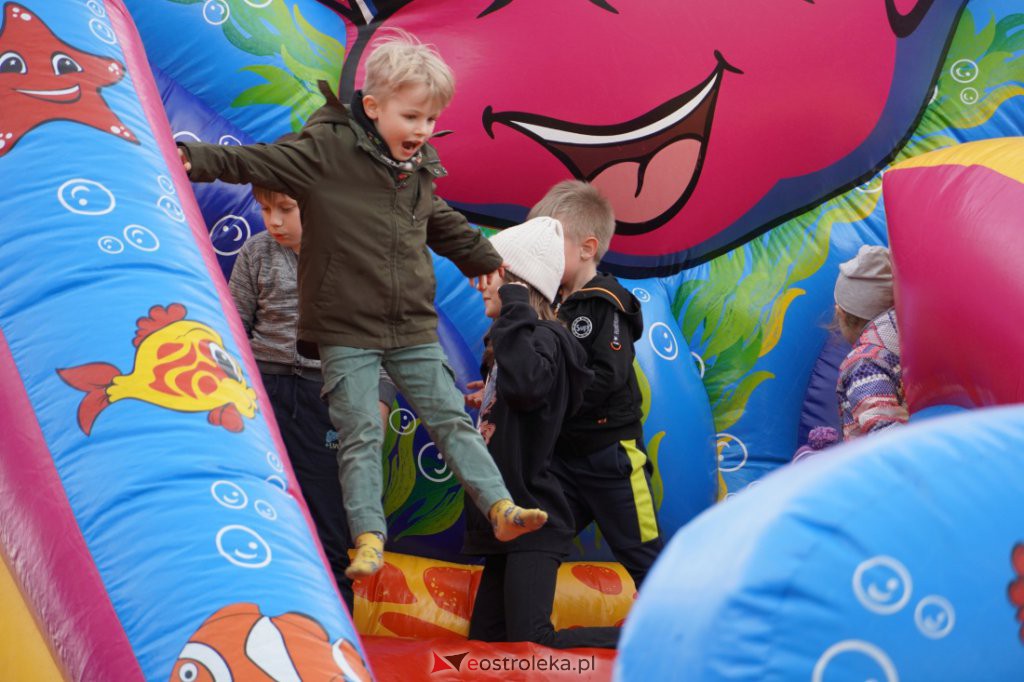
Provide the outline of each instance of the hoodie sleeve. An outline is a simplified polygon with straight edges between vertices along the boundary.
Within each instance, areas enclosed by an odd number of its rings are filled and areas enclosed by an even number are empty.
[[[208,182],[219,180],[234,184],[252,184],[272,191],[286,194],[296,199],[303,197],[310,186],[324,175],[320,152],[316,139],[307,130],[299,139],[280,143],[233,146],[199,143],[178,142],[178,147],[184,150],[191,164],[190,179],[195,182]]]
[[[501,314],[492,326],[489,334],[500,374],[498,390],[513,409],[523,411],[535,410],[544,400],[557,382],[562,360],[559,356],[561,349],[558,340],[550,330],[541,325],[534,309],[530,306],[528,290],[522,286],[507,283],[499,289],[502,305]]]
[[[440,255],[454,262],[465,276],[472,277],[493,272],[501,266],[503,260],[481,231],[472,227],[463,215],[453,209],[435,194],[433,200],[431,215],[428,222],[427,237],[428,246]]]
[[[632,334],[627,325],[627,320],[613,305],[600,299],[593,299],[584,314],[590,319],[593,331],[589,336],[581,340],[587,350],[589,361],[588,366],[594,373],[594,379],[585,393],[580,412],[589,412],[606,405],[610,397],[629,381],[630,374],[634,371],[633,365],[634,349]]]

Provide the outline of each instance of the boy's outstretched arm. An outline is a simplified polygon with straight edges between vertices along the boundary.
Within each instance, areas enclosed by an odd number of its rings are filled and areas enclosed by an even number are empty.
[[[307,188],[325,175],[319,146],[314,136],[307,132],[297,139],[281,143],[233,146],[188,142],[178,142],[178,149],[190,178],[193,182],[207,182],[219,180],[235,184],[253,184],[275,192],[287,194],[297,199],[305,195]]]
[[[430,248],[440,255],[453,261],[463,274],[470,278],[493,273],[502,265],[502,258],[481,232],[470,225],[464,216],[450,207],[441,199],[435,195],[433,199],[432,212],[427,224],[427,243]]]

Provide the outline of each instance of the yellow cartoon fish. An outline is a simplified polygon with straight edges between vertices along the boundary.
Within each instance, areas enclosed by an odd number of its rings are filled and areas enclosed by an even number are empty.
[[[243,417],[253,418],[257,409],[256,394],[243,377],[239,363],[224,349],[222,338],[207,325],[185,318],[186,309],[182,304],[174,303],[166,307],[152,306],[147,317],[139,318],[133,344],[136,348],[135,365],[131,374],[122,374],[118,368],[108,363],[97,362],[56,371],[69,386],[86,393],[78,409],[78,422],[83,432],[88,436],[97,417],[108,405],[123,399],[137,399],[172,410],[184,412],[208,412],[208,422],[238,433],[244,429]]]

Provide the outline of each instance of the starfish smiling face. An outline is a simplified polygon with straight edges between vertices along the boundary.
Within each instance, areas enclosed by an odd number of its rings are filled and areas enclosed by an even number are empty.
[[[438,49],[456,73],[459,92],[445,113],[445,125],[456,133],[436,144],[452,177],[439,188],[447,200],[483,223],[515,222],[550,186],[570,176],[594,182],[613,201],[618,221],[617,235],[606,262],[634,273],[665,272],[702,261],[853,185],[882,166],[911,129],[927,98],[943,47],[965,0],[861,0],[857,2],[674,0],[563,0],[556,3],[537,0],[436,1],[409,3],[382,22],[409,30]],[[350,45],[360,40],[350,30]]]
[[[121,81],[125,69],[119,61],[79,50],[60,40],[35,13],[14,2],[3,5],[3,24],[0,30],[0,158],[10,151],[29,130],[52,120],[67,120],[81,123],[136,143],[137,139],[110,109],[99,94],[99,89]]]

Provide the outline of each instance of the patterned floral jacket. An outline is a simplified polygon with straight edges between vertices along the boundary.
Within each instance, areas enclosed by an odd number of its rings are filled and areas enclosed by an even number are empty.
[[[841,364],[837,388],[844,439],[849,440],[884,428],[908,422],[908,412],[903,389],[899,341],[895,309],[890,309],[868,323],[858,340],[857,344]]]

